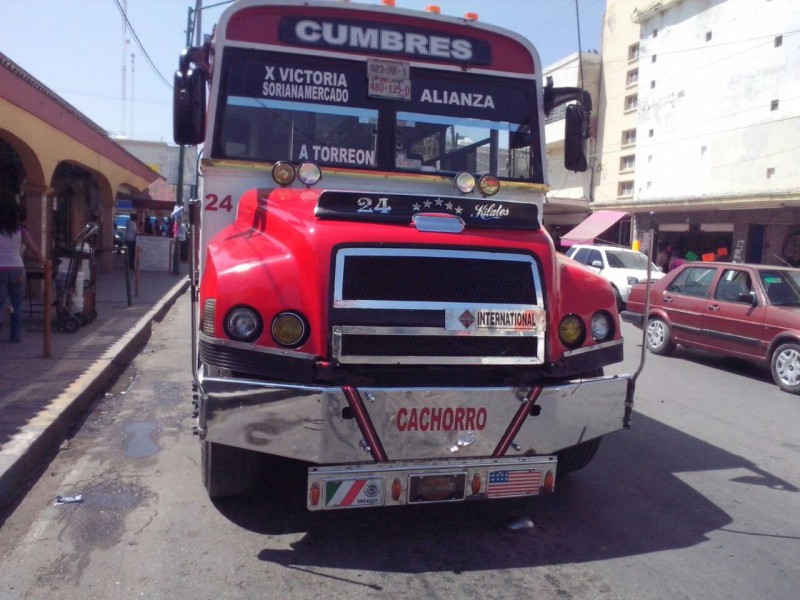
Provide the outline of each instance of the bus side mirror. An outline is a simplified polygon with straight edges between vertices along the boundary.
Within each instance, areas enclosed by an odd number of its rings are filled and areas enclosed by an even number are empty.
[[[201,69],[195,68],[183,72],[179,70],[175,72],[173,91],[173,135],[175,143],[179,145],[195,145],[203,142],[205,135],[206,107],[206,88],[205,75]]]
[[[565,112],[565,131],[564,154],[564,164],[565,168],[576,172],[585,172],[588,166],[584,148],[587,135],[585,129],[585,116],[583,108],[580,105],[572,104],[566,107]]]

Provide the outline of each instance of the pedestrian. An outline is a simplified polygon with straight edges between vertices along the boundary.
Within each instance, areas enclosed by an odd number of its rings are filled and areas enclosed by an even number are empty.
[[[148,235],[154,234],[154,229],[152,220],[148,213],[145,213],[144,222],[144,233]]]
[[[34,255],[40,264],[44,266],[45,260],[40,250],[33,241],[28,231],[19,224],[20,208],[16,201],[9,197],[0,197],[0,309],[10,314],[10,342],[15,343],[21,342],[22,330],[22,301],[26,279],[25,268],[21,252],[23,245]]]
[[[125,239],[127,248],[128,260],[128,264],[131,269],[135,268],[136,240],[138,232],[137,222],[137,217],[136,213],[131,213],[130,218],[126,224],[125,235]]]

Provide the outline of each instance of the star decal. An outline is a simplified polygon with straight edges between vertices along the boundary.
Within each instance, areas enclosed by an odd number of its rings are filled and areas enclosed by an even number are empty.
[[[463,212],[463,208],[460,206],[459,206],[455,208],[455,212],[456,214],[460,214]]]
[[[415,212],[420,210],[421,207],[419,203],[415,202],[412,206],[412,207]]]
[[[435,201],[436,206],[442,206],[443,202],[444,201],[440,198],[437,198]]]
[[[423,203],[423,205],[425,208],[429,208],[432,206],[432,202],[428,199],[426,199]]]
[[[445,207],[448,211],[453,210],[453,205],[451,202],[447,202],[445,205]]]

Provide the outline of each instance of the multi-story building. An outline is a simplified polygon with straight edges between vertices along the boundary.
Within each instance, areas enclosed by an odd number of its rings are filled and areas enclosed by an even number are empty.
[[[545,135],[548,160],[548,178],[550,190],[546,196],[543,219],[545,225],[553,236],[557,238],[580,222],[589,214],[596,156],[595,152],[597,124],[597,112],[594,107],[591,113],[590,134],[586,147],[589,168],[586,172],[578,173],[567,170],[564,166],[564,116],[566,107],[562,105],[545,118]],[[600,56],[595,52],[573,54],[543,69],[545,81],[550,77],[556,87],[581,87],[589,92],[592,99],[593,107],[597,106],[600,80]]]
[[[800,147],[796,134],[800,121],[800,14],[795,0],[659,0],[608,0],[603,35],[603,80],[601,85],[600,166],[592,209],[609,208],[631,212],[637,225],[634,236],[641,236],[647,214],[654,213],[659,245],[671,248],[675,257],[800,264]]]

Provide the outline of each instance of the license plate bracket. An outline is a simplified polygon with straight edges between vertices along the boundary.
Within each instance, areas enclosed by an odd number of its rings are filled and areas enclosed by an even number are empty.
[[[419,474],[409,474],[408,485],[408,496],[407,500],[409,504],[417,504],[431,502],[448,502],[461,501],[465,499],[465,494],[467,475],[464,471],[455,473]]]

